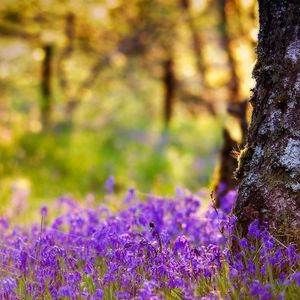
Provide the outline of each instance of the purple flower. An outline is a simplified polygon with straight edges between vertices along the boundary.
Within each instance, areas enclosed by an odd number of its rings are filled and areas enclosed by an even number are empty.
[[[124,200],[125,203],[130,204],[135,198],[135,192],[134,188],[130,188],[128,191],[128,192]]]
[[[156,283],[153,281],[151,281],[145,280],[141,288],[138,293],[138,297],[140,297],[140,299],[151,299],[155,297],[156,295],[155,291],[158,287]]]
[[[105,189],[106,190],[108,194],[112,194],[113,192],[114,187],[115,183],[115,180],[113,176],[110,176],[107,180],[104,185]]]
[[[132,299],[131,295],[129,294],[131,293],[125,292],[117,292],[116,291],[115,296],[117,299],[128,300]]]
[[[73,293],[71,287],[69,286],[61,286],[58,291],[58,295],[60,298],[67,297],[72,297]]]
[[[0,280],[0,286],[2,290],[6,293],[10,295],[14,295],[14,290],[15,290],[17,286],[16,281],[13,277],[5,277]]]
[[[250,295],[257,298],[258,299],[263,300],[267,300],[272,299],[272,294],[270,290],[270,286],[268,285],[262,285],[258,280],[254,280],[250,289]]]
[[[0,263],[0,299],[7,299],[9,295],[12,299],[23,298],[37,299],[42,298],[46,292],[54,299],[104,299],[108,293],[121,299],[164,299],[166,293],[186,299],[195,299],[199,296],[214,299],[225,297],[215,284],[225,274],[229,273],[232,287],[241,298],[250,298],[267,300],[283,291],[288,284],[292,290],[299,287],[300,273],[294,273],[299,263],[299,255],[291,244],[285,251],[276,243],[266,229],[266,226],[255,221],[249,226],[249,236],[241,239],[232,234],[234,230],[236,217],[210,208],[205,212],[200,211],[198,199],[187,192],[172,199],[150,196],[143,202],[138,202],[132,189],[125,198],[127,208],[114,214],[104,206],[86,209],[69,197],[60,200],[60,204],[65,204],[69,207],[48,226],[44,225],[42,235],[39,224],[23,227],[1,228]],[[232,239],[240,246],[240,252],[234,252],[230,246]],[[20,282],[26,282],[26,295],[19,295],[23,289]],[[274,289],[270,287],[269,267],[273,275],[272,282]],[[233,297],[233,291],[228,297]],[[128,202],[127,196],[131,198]]]
[[[66,195],[67,196],[62,196],[58,199],[57,203],[58,203],[59,208],[64,205],[66,205],[66,208],[67,206],[70,210],[74,210],[79,207],[78,202],[75,202],[71,197]]]
[[[256,267],[252,259],[250,258],[248,258],[247,263],[246,270],[246,274],[249,275],[254,275],[256,271]]]
[[[278,294],[278,299],[280,300],[284,300],[285,298],[285,294],[286,293],[282,292]]]
[[[231,278],[234,278],[238,276],[239,274],[238,270],[234,268],[231,268],[229,272]]]
[[[242,238],[239,243],[239,244],[241,248],[248,249],[248,242],[246,238]]]
[[[189,247],[188,238],[187,240],[186,236],[178,236],[175,241],[174,243],[174,247],[173,249],[176,254],[179,251],[181,251],[185,253],[189,252]]]
[[[162,241],[160,235],[153,222],[150,222],[149,225],[152,236],[158,243],[159,245],[160,252],[162,252]]]
[[[42,206],[40,210],[41,216],[45,218],[47,215],[48,210],[47,206]]]
[[[252,238],[260,238],[261,234],[261,232],[258,225],[258,220],[255,220],[251,223],[250,224],[248,230],[248,236]]]
[[[236,202],[237,196],[237,192],[233,190],[231,190],[223,196],[220,200],[220,207],[225,213],[229,214],[234,206]]]
[[[289,244],[286,250],[286,254],[289,261],[292,265],[296,265],[297,261],[298,259],[299,261],[299,255],[297,255],[296,249],[294,245],[290,244],[290,246]]]
[[[217,193],[220,194],[224,193],[226,190],[228,186],[228,185],[223,182],[220,182],[218,186]]]
[[[295,281],[295,282],[299,287],[300,285],[300,272],[293,274],[292,277]]]
[[[0,225],[1,225],[3,229],[7,230],[9,227],[9,223],[7,219],[3,217],[0,217]]]
[[[104,295],[104,293],[102,289],[98,288],[98,290],[97,288],[94,294],[91,298],[91,300],[99,300],[103,299]]]

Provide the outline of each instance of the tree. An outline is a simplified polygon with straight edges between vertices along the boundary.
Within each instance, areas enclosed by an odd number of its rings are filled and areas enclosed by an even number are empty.
[[[165,127],[168,128],[173,112],[174,100],[176,85],[176,79],[174,69],[174,60],[171,54],[170,54],[168,58],[164,61],[163,65],[164,71],[163,81],[164,85],[164,119]]]
[[[236,150],[244,146],[248,129],[247,114],[248,101],[241,99],[240,91],[241,89],[241,79],[238,75],[238,67],[232,49],[233,36],[230,32],[230,24],[227,10],[230,5],[236,14],[238,11],[236,3],[233,1],[218,0],[217,2],[219,14],[220,14],[218,28],[219,30],[221,46],[227,54],[229,74],[229,80],[227,84],[229,93],[229,97],[227,101],[227,112],[238,121],[240,129],[241,137],[240,141],[233,139],[228,129],[224,128],[223,133],[223,144],[220,155],[220,160],[218,168],[218,177],[214,187],[215,201],[216,207],[220,207],[222,199],[230,190],[236,189],[238,184],[236,179],[233,174],[237,166],[237,161],[234,155]],[[241,21],[240,16],[237,21]]]
[[[300,109],[300,2],[296,0],[259,0],[259,21],[260,25],[257,50],[257,62],[252,74],[257,81],[250,102],[253,107],[252,118],[248,134],[247,144],[240,154],[239,159],[239,164],[236,174],[240,181],[237,203],[234,212],[238,218],[237,222],[242,234],[246,234],[249,223],[255,219],[267,221],[271,232],[283,241],[293,241],[300,246]]]
[[[42,121],[44,125],[44,127],[48,127],[51,121],[52,99],[52,88],[51,84],[52,74],[52,70],[53,50],[53,46],[49,44],[46,44],[43,48],[45,55],[42,65],[41,84],[41,92],[42,96],[41,105],[41,109]]]

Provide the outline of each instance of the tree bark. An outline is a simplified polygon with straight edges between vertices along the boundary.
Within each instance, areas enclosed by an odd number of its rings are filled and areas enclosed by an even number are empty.
[[[236,175],[240,180],[237,203],[234,212],[238,218],[237,223],[243,235],[247,233],[248,224],[255,219],[267,221],[271,232],[283,241],[291,241],[300,246],[300,73],[300,0],[259,0],[259,22],[260,26],[257,50],[257,62],[252,74],[256,80],[256,86],[253,90],[253,95],[250,101],[253,107],[253,112],[246,145],[239,158],[239,164]]]

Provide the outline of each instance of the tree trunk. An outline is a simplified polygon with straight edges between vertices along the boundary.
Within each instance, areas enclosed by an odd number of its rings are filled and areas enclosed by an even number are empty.
[[[174,64],[172,56],[170,56],[164,63],[164,78],[163,76],[164,89],[165,93],[164,94],[164,119],[165,127],[168,128],[170,122],[172,117],[173,111],[175,92],[176,86],[176,81],[174,71]]]
[[[253,75],[256,80],[256,86],[253,91],[253,95],[250,101],[253,107],[253,112],[246,145],[239,158],[239,166],[235,174],[240,180],[237,203],[234,212],[238,218],[237,223],[243,235],[247,233],[248,224],[255,219],[267,221],[271,232],[283,241],[292,241],[300,245],[300,73],[300,0],[259,0],[259,22],[260,26],[257,51],[257,63],[253,71]]]
[[[219,160],[220,160],[219,166],[217,169],[218,175],[217,173],[217,178],[216,182],[214,186],[214,197],[215,199],[214,204],[216,208],[222,207],[222,198],[231,190],[236,189],[238,184],[236,179],[234,176],[234,172],[237,166],[237,161],[233,154],[233,150],[237,148],[238,142],[233,139],[232,138],[228,129],[224,128],[223,131],[223,143],[221,151]]]
[[[223,134],[223,145],[221,150],[218,180],[214,187],[215,200],[215,204],[218,209],[221,205],[221,199],[231,190],[237,188],[238,183],[234,176],[234,171],[238,166],[237,161],[234,157],[233,154],[237,149],[243,147],[245,144],[248,126],[247,117],[247,113],[248,101],[242,101],[240,95],[240,80],[238,76],[236,63],[231,48],[232,38],[229,29],[229,22],[227,12],[227,6],[230,5],[236,10],[237,10],[232,0],[228,1],[224,0],[218,0],[217,2],[220,15],[219,32],[220,30],[221,43],[222,47],[228,56],[228,64],[230,75],[230,80],[228,83],[229,97],[227,105],[227,112],[239,122],[241,133],[241,141],[236,141],[232,139],[228,130],[224,129]]]
[[[223,48],[228,56],[228,65],[230,73],[230,80],[228,86],[230,92],[229,99],[229,103],[236,102],[240,100],[239,89],[240,91],[240,85],[239,78],[237,72],[237,68],[233,53],[230,46],[231,42],[231,37],[229,33],[229,28],[228,19],[226,11],[226,5],[228,5],[229,0],[218,0],[218,2],[220,13],[220,22],[219,26],[221,37],[221,43]]]
[[[203,52],[203,43],[202,38],[199,31],[198,33],[198,31],[194,17],[191,10],[191,1],[189,0],[181,0],[181,7],[184,13],[185,13],[186,21],[192,36],[192,41],[193,49],[195,54],[196,62],[196,66],[198,70],[200,76],[201,82],[202,87],[206,90],[207,86],[205,79],[205,75],[207,71],[207,69],[204,61]]]
[[[72,54],[74,50],[75,34],[75,16],[73,13],[69,13],[66,15],[65,28],[65,32],[66,44],[59,57],[58,56],[57,67],[58,79],[61,89],[65,92],[63,93],[68,94],[69,84],[64,64],[65,64],[65,61],[69,59]]]
[[[45,55],[42,65],[41,84],[42,103],[41,104],[41,114],[43,126],[47,128],[50,123],[51,114],[52,106],[51,100],[52,94],[51,80],[52,78],[52,70],[53,50],[53,46],[48,44],[43,47]]]

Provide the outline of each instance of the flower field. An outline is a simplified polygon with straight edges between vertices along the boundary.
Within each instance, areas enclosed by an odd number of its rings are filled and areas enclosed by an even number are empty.
[[[233,190],[224,197],[221,210],[217,211],[212,207],[201,209],[201,195],[193,195],[186,191],[178,190],[172,199],[150,196],[142,202],[134,189],[130,189],[124,199],[122,210],[112,214],[106,206],[87,207],[67,197],[60,198],[57,202],[62,208],[63,213],[50,222],[48,218],[49,212],[47,207],[41,208],[41,224],[28,226],[11,226],[5,218],[1,219],[0,229],[1,239],[0,254],[0,299],[182,299],[299,299],[300,291],[300,257],[292,245],[283,245],[265,230],[265,224],[260,224],[256,221],[249,226],[248,239],[239,239],[234,233],[234,217],[228,214],[237,194]],[[237,245],[234,253],[231,246],[233,242]],[[108,181],[107,191],[112,191]]]

